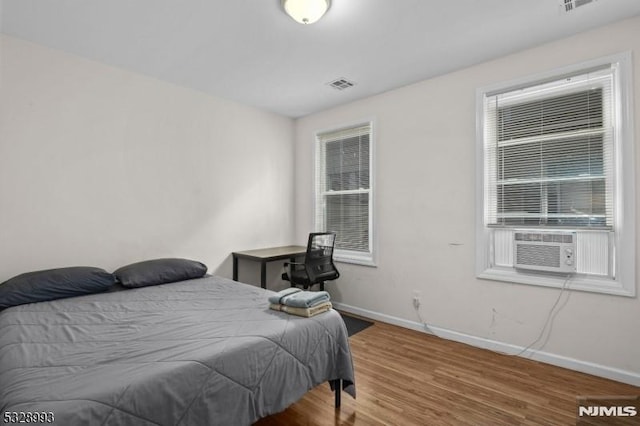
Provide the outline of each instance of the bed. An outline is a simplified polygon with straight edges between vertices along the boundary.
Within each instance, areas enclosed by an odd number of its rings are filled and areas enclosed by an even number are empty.
[[[20,414],[61,425],[247,425],[264,416],[281,411],[299,399],[309,390],[328,381],[341,380],[341,386],[335,386],[339,397],[340,388],[355,398],[354,374],[346,329],[340,315],[333,310],[311,318],[298,317],[268,309],[267,297],[274,292],[215,276],[159,285],[14,306],[0,311],[0,411],[12,423]]]

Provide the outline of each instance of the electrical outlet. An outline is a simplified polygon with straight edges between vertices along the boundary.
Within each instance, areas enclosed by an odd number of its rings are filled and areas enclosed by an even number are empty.
[[[415,290],[413,292],[413,305],[415,309],[418,309],[420,307],[421,301],[420,297],[422,292]]]

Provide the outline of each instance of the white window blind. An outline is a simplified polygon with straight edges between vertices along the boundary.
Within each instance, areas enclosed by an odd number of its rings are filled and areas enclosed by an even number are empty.
[[[371,179],[371,125],[367,124],[350,128],[317,134],[316,174],[316,227],[318,231],[336,232],[336,254],[339,258],[339,251],[370,255],[372,251],[371,230],[371,200],[372,196]]]
[[[612,66],[521,88],[486,95],[484,100],[485,128],[485,224],[489,226],[597,228],[611,229],[614,225],[613,156],[614,138],[612,97],[613,93],[613,69]]]

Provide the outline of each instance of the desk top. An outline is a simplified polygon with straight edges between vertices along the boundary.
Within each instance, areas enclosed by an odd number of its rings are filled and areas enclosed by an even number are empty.
[[[268,261],[284,259],[288,259],[293,256],[305,255],[306,251],[306,246],[289,245],[291,246],[274,247],[252,250],[234,252],[231,254],[235,257],[251,259],[261,261]]]

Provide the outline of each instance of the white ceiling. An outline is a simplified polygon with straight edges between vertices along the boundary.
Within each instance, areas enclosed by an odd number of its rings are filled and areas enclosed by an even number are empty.
[[[0,30],[4,33],[160,79],[292,117],[298,117],[458,69],[628,17],[640,14],[640,0],[599,0],[568,13],[561,12],[558,0],[334,0],[331,8],[320,22],[307,26],[300,25],[284,14],[278,0],[0,0]],[[339,92],[326,84],[341,76],[358,83],[353,87]]]

